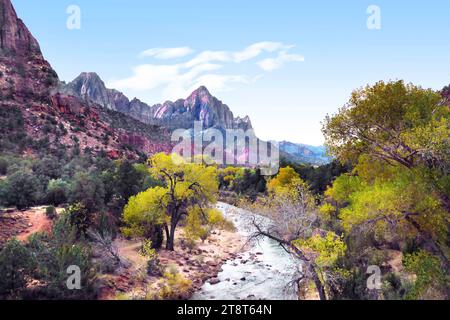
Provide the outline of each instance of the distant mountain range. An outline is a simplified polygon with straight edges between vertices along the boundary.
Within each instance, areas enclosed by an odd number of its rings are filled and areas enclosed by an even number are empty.
[[[174,102],[170,101],[150,106],[136,98],[130,101],[123,93],[113,89],[108,89],[100,77],[95,73],[81,73],[78,77],[68,84],[61,83],[59,90],[62,94],[75,96],[85,101],[90,101],[108,109],[120,112],[131,117],[147,124],[158,125],[171,129],[186,128],[192,128],[194,121],[202,121],[205,129],[211,128],[230,129],[242,129],[246,130],[252,128],[251,122],[248,116],[243,118],[235,117],[229,107],[213,96],[210,93],[206,87],[201,86],[185,99],[180,99]]]
[[[297,163],[305,163],[315,165],[319,165],[326,164],[332,160],[326,154],[326,148],[323,146],[312,146],[304,144],[299,144],[286,141],[281,141],[279,147],[280,145],[281,156],[285,158],[286,160]]]
[[[204,129],[212,128],[229,129],[241,129],[245,130],[253,128],[249,116],[243,118],[235,117],[229,107],[210,94],[207,88],[203,86],[194,91],[188,98],[178,100],[174,102],[169,101],[151,106],[135,98],[131,101],[120,91],[106,88],[104,81],[95,73],[82,73],[68,84],[62,83],[59,88],[60,93],[77,97],[82,100],[95,103],[105,108],[119,112],[145,123],[165,127],[170,129],[183,128],[192,128],[194,121],[203,121]],[[285,158],[292,162],[319,165],[331,161],[326,155],[325,147],[321,146],[317,147],[303,144],[299,144],[283,141],[280,145],[280,150]]]

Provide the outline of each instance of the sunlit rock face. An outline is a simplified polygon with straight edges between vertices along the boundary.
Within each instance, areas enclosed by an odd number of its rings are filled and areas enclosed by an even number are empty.
[[[60,92],[70,95],[76,96],[84,100],[89,100],[106,108],[123,113],[140,121],[148,124],[161,125],[171,129],[184,128],[192,128],[195,121],[202,121],[204,128],[241,129],[247,130],[252,128],[251,122],[248,117],[240,118],[235,118],[229,107],[210,94],[206,87],[202,86],[196,90],[186,99],[180,99],[174,102],[168,100],[162,104],[150,106],[136,98],[130,101],[125,95],[116,90],[106,88],[105,84],[97,74],[93,73],[83,73],[71,82],[60,86]]]
[[[194,121],[201,121],[205,129],[210,128],[233,129],[251,129],[251,123],[249,117],[241,118],[235,118],[229,107],[210,94],[206,87],[202,86],[196,90],[185,100],[181,99],[174,102],[166,102],[158,107],[154,117],[161,120],[164,125],[173,128],[191,128]]]

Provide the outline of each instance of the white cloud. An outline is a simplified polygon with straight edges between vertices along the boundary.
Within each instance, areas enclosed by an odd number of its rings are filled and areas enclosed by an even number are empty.
[[[171,59],[183,57],[187,56],[195,52],[194,51],[194,50],[188,47],[177,47],[173,48],[154,48],[146,50],[140,53],[139,57],[153,57],[157,59]]]
[[[210,74],[206,74],[197,78],[195,83],[188,89],[188,92],[191,92],[199,87],[203,85],[212,91],[217,92],[221,92],[228,91],[232,89],[228,84],[232,83],[236,83],[247,84],[254,82],[254,80],[246,76],[240,75],[228,75]]]
[[[255,58],[264,52],[273,52],[287,47],[281,43],[277,42],[261,42],[250,45],[242,51],[234,53],[233,58],[234,56],[234,61],[238,63],[241,62],[249,60]]]
[[[263,70],[269,72],[273,71],[282,67],[287,63],[290,62],[302,62],[304,61],[304,57],[300,55],[294,54],[288,54],[287,51],[281,51],[276,58],[268,58],[257,62],[257,65]]]
[[[155,65],[148,64],[144,65],[141,65],[133,69],[133,74],[131,77],[115,81],[110,81],[107,86],[111,88],[124,89],[129,89],[139,91],[150,90],[158,87],[161,85],[169,83],[178,77],[180,73],[180,65]]]
[[[204,51],[200,53],[195,57],[186,63],[186,67],[191,67],[197,64],[212,62],[220,62],[224,63],[226,62],[239,63],[253,59],[265,52],[274,52],[280,50],[287,50],[291,47],[278,42],[267,42],[261,42],[255,43],[245,48],[241,51],[232,52],[228,51]]]
[[[204,51],[199,53],[190,60],[174,64],[144,64],[133,68],[133,74],[127,78],[109,82],[108,87],[124,90],[145,91],[160,88],[164,99],[176,99],[186,96],[201,85],[205,86],[215,93],[232,89],[232,84],[247,84],[257,81],[262,75],[253,76],[245,74],[241,71],[240,74],[228,74],[222,69],[231,64],[242,64],[264,54],[273,55],[271,57],[261,60],[256,63],[262,70],[269,72],[280,68],[287,63],[304,61],[303,56],[288,53],[292,47],[279,42],[272,42],[266,41],[252,44],[240,51]],[[188,47],[179,47],[177,48],[155,48],[147,50],[141,53],[141,57],[152,57],[156,59],[168,59],[186,57],[195,51]],[[246,70],[244,65],[241,70]]]
[[[225,51],[203,51],[191,60],[186,63],[185,66],[189,68],[194,66],[200,64],[211,62],[227,62],[231,61],[232,57],[230,53]]]

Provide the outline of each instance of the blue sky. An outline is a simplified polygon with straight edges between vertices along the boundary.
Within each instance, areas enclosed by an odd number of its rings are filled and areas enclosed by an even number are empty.
[[[39,0],[13,0],[16,10],[40,43],[44,54],[63,80],[70,81],[83,71],[96,71],[110,87],[114,86],[131,98],[136,97],[150,104],[162,102],[167,99],[184,98],[191,89],[200,84],[207,86],[214,95],[230,106],[236,116],[250,115],[257,134],[264,139],[286,140],[317,145],[323,143],[320,123],[327,113],[333,113],[347,101],[352,90],[379,80],[400,79],[437,90],[450,83],[450,0],[423,1],[389,0],[303,1],[297,0],[257,1],[167,0],[163,1],[143,0]],[[69,5],[78,5],[81,11],[81,29],[71,30],[65,25],[69,16],[66,12]],[[369,5],[379,6],[381,14],[381,29],[370,31],[367,27]]]

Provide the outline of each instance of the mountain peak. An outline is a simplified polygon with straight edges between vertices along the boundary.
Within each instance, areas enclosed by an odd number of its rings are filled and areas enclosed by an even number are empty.
[[[83,72],[77,77],[85,77],[96,78],[100,79],[100,76],[95,72]]]
[[[203,97],[212,97],[212,96],[208,89],[204,86],[200,86],[200,87],[193,91],[189,97],[188,99],[194,97],[198,96]]]
[[[196,91],[200,92],[204,92],[209,93],[209,90],[205,87],[207,86],[203,86],[203,85],[199,87]]]
[[[90,82],[97,83],[103,86],[105,86],[104,82],[97,73],[93,72],[82,72],[79,76],[72,81],[73,82],[85,82],[83,83]]]
[[[7,55],[24,56],[32,54],[42,55],[38,42],[32,35],[21,19],[19,19],[13,6],[10,0],[0,0],[0,53]]]

